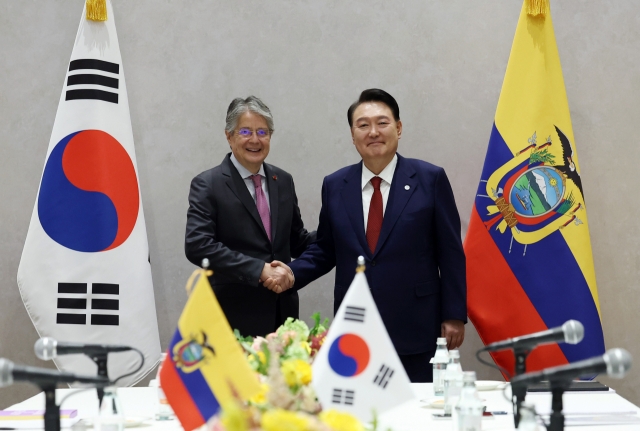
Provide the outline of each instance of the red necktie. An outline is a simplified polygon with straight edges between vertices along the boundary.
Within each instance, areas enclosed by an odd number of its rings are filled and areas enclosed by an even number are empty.
[[[366,238],[370,249],[372,253],[374,252],[377,244],[381,229],[383,220],[383,204],[382,195],[380,190],[381,178],[376,176],[371,179],[370,181],[374,189],[369,208],[368,219],[366,233]]]

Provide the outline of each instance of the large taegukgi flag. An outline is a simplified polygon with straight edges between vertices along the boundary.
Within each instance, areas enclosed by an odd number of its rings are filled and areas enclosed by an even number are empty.
[[[144,352],[145,365],[141,370],[119,383],[131,384],[140,379],[156,365],[161,354],[145,224],[141,201],[126,87],[111,3],[107,0],[108,20],[103,22],[87,21],[83,12],[58,106],[43,173],[18,272],[18,283],[25,306],[40,336],[49,336],[61,341],[131,345]],[[83,355],[65,355],[55,359],[58,368],[89,374],[97,372],[95,364]],[[134,370],[139,363],[135,354],[120,353],[109,356],[109,377],[114,378]]]
[[[525,0],[518,24],[495,116],[495,120],[464,246],[467,259],[468,313],[484,344],[557,326],[572,318],[584,324],[585,338],[577,345],[557,344],[536,348],[528,359],[528,371],[587,358],[604,353],[604,343],[585,201],[570,115],[550,11],[535,16],[528,13],[527,7],[530,0]],[[513,370],[513,356],[510,351],[494,354],[495,361],[508,369]]]

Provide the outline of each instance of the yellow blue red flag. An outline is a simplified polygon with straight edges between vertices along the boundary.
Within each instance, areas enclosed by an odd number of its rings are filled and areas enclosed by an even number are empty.
[[[528,359],[528,371],[596,356],[604,352],[604,342],[583,187],[561,67],[548,1],[524,0],[495,116],[495,120],[464,246],[467,259],[468,313],[484,344],[559,326],[571,318],[580,321],[586,330],[584,340],[577,345],[557,344],[537,348]],[[494,355],[495,362],[508,369],[513,369],[513,356],[509,351]],[[532,3],[543,6],[537,14],[531,13]]]
[[[161,367],[160,380],[168,401],[186,431],[190,431],[202,425],[220,410],[227,402],[248,399],[260,390],[257,378],[251,369],[211,288],[205,270],[199,269],[192,274],[187,284],[187,290],[191,292],[178,323],[178,327],[167,351],[167,357]]]

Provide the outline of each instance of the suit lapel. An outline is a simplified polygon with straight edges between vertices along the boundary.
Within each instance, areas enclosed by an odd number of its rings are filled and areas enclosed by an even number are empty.
[[[345,176],[344,180],[345,184],[341,192],[343,203],[356,236],[366,254],[371,258],[371,253],[366,238],[364,228],[364,222],[362,198],[362,161],[358,164],[353,166]]]
[[[270,207],[271,221],[271,233],[272,243],[275,243],[275,239],[277,230],[278,218],[278,211],[279,207],[278,203],[279,195],[279,185],[277,176],[273,172],[269,164],[264,163],[264,167],[266,179],[266,183],[268,186]]]
[[[223,165],[223,174],[227,176],[228,178],[226,182],[227,185],[242,203],[255,221],[262,229],[266,237],[267,236],[255,202],[250,193],[244,181],[231,161],[228,154]]]
[[[398,161],[389,193],[381,230],[374,256],[381,250],[384,244],[413,193],[415,192],[418,182],[415,176],[415,170],[407,163],[405,159],[398,154]]]

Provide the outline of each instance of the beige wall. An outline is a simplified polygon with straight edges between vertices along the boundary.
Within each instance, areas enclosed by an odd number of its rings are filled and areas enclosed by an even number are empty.
[[[254,94],[264,99],[273,110],[277,128],[269,161],[293,173],[305,223],[315,229],[320,205],[319,189],[323,176],[358,159],[349,137],[345,110],[362,89],[374,86],[386,89],[399,100],[404,127],[400,148],[402,155],[424,159],[445,167],[453,186],[465,233],[521,4],[520,0],[409,0],[402,2],[374,0],[279,0],[205,1],[113,0],[127,83],[143,200],[149,237],[161,341],[166,347],[184,302],[183,285],[192,268],[183,255],[183,240],[189,181],[194,175],[220,162],[228,149],[223,136],[225,108],[233,97]],[[552,0],[553,16],[582,169],[607,347],[625,347],[640,359],[636,321],[639,304],[640,256],[636,165],[640,162],[638,142],[640,113],[640,21],[636,0],[573,2]],[[21,302],[16,283],[16,273],[35,198],[64,77],[84,0],[0,0],[0,271],[0,356],[22,363],[42,365],[31,352],[37,336]],[[304,317],[317,310],[330,316],[332,308],[331,276],[327,276],[302,291],[301,312]],[[468,325],[462,360],[465,369],[476,369],[482,378],[496,377],[472,357],[480,342],[472,326]],[[636,403],[640,403],[640,374],[634,369],[624,381],[612,382],[616,390]],[[19,384],[0,390],[0,408],[36,392],[35,388]]]

